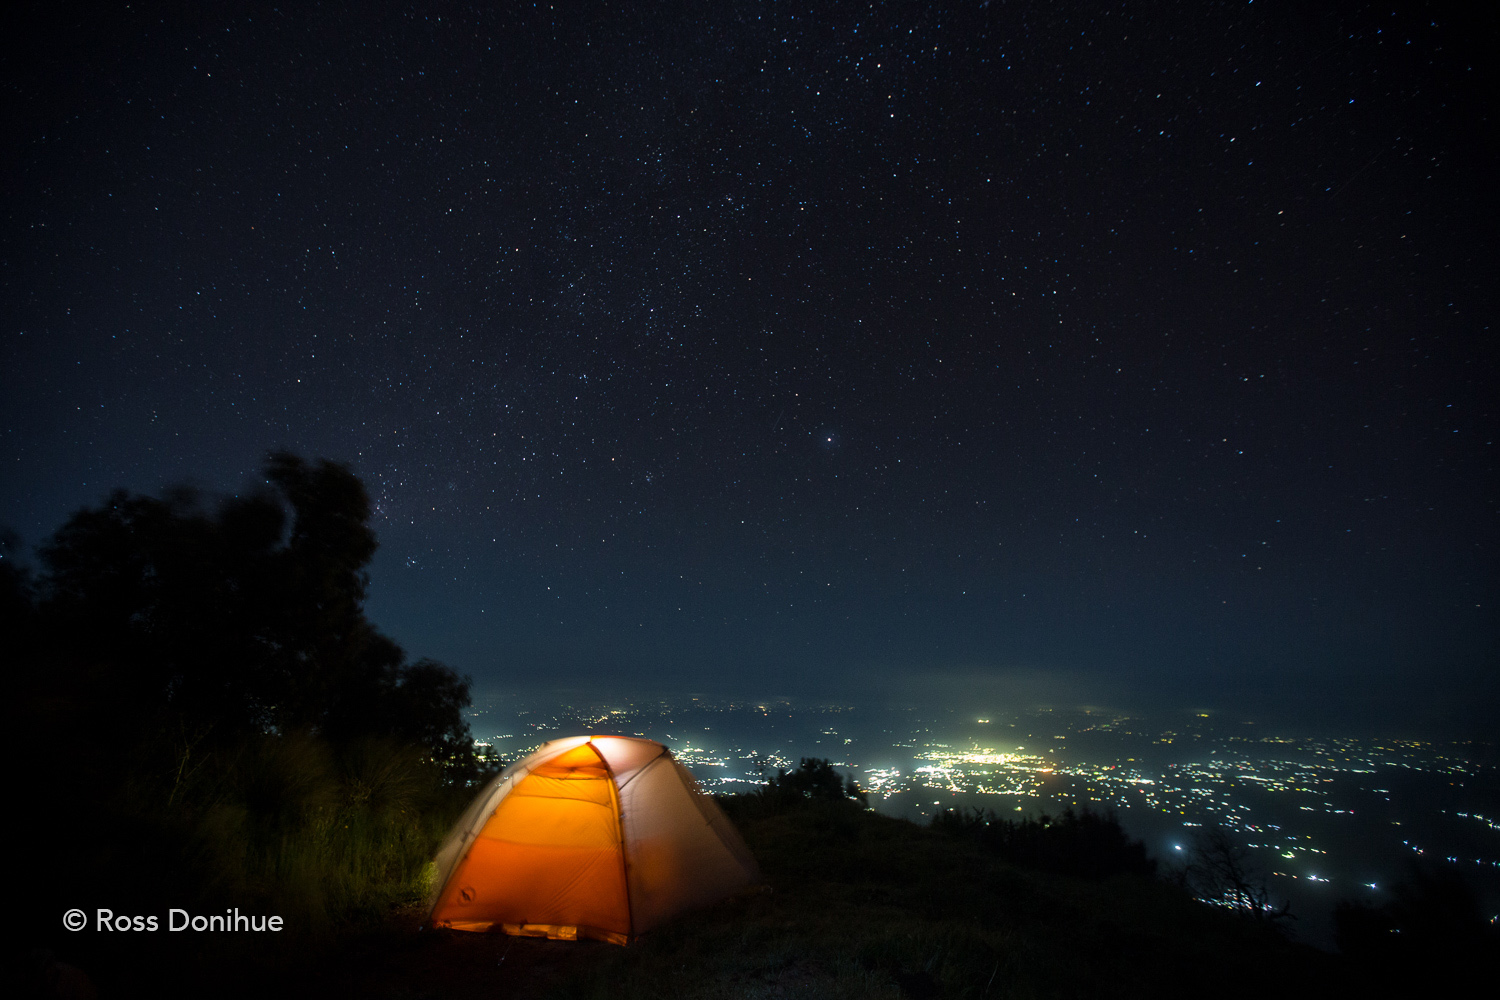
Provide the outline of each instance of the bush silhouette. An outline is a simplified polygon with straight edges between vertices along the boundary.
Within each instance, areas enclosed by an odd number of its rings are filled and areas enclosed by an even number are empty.
[[[761,788],[753,792],[721,797],[720,801],[731,816],[743,817],[772,815],[793,810],[816,808],[837,810],[862,809],[867,806],[867,797],[851,776],[846,776],[835,770],[830,759],[802,758],[797,768],[790,772],[781,767]]]
[[[856,801],[863,805],[866,801],[865,794],[859,790],[852,776],[845,777],[835,770],[830,759],[802,758],[797,769],[791,772],[779,768],[776,776],[768,781],[765,795],[793,800],[798,799],[829,802]]]

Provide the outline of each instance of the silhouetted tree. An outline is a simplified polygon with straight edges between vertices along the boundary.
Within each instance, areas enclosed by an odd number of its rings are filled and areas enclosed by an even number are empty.
[[[115,491],[100,506],[75,512],[39,551],[41,571],[35,578],[14,566],[12,538],[0,538],[0,613],[11,694],[19,696],[19,742],[33,751],[18,778],[20,799],[48,828],[21,896],[53,895],[89,911],[91,905],[162,913],[167,906],[262,904],[305,929],[374,914],[421,894],[420,872],[479,771],[462,711],[469,703],[469,681],[432,659],[414,662],[364,614],[369,563],[377,547],[366,490],[346,466],[279,453],[269,457],[264,488],[212,505],[197,491],[176,488],[156,498]],[[51,920],[34,933],[56,936]]]
[[[476,780],[483,766],[477,757],[468,725],[454,708],[470,704],[469,682],[438,661],[425,658],[400,671],[398,685],[385,697],[384,710],[387,717],[382,727],[395,738],[425,747],[451,771],[455,779],[470,782]]]
[[[1273,904],[1265,873],[1254,862],[1248,848],[1241,845],[1225,830],[1215,826],[1196,830],[1188,862],[1180,875],[1182,883],[1199,899],[1225,908],[1258,921],[1273,923],[1293,918],[1289,900],[1278,907]]]
[[[791,810],[813,807],[831,811],[830,815],[843,813],[847,807],[857,810],[866,806],[868,798],[851,776],[844,776],[834,768],[830,759],[802,758],[797,768],[789,772],[781,767],[763,786],[752,792],[724,797],[720,800],[732,816],[743,817],[778,814]]]
[[[768,797],[793,801],[804,800],[836,802],[852,801],[867,805],[867,795],[859,789],[852,776],[844,776],[835,770],[830,759],[801,758],[798,768],[791,772],[778,768],[776,776],[768,781],[765,792]]]
[[[325,460],[311,464],[287,453],[272,454],[265,473],[272,490],[226,501],[211,515],[196,492],[178,489],[160,499],[115,492],[101,508],[79,511],[43,547],[42,618],[56,664],[76,700],[91,701],[89,717],[117,742],[152,738],[159,752],[168,744],[179,778],[185,756],[260,733],[308,732],[342,745],[366,737],[385,737],[422,745],[436,758],[467,772],[473,765],[462,709],[469,703],[469,682],[431,659],[408,665],[400,647],[377,630],[364,614],[369,562],[377,548],[366,490],[348,468]]]
[[[101,508],[77,512],[41,551],[44,564],[42,615],[51,648],[59,664],[74,675],[81,695],[90,694],[122,723],[165,725],[167,715],[190,721],[193,728],[212,727],[224,738],[268,723],[255,675],[272,656],[267,634],[276,631],[271,607],[278,582],[274,566],[282,516],[270,497],[236,503],[220,525],[199,510],[199,497],[181,490],[161,500],[116,491]],[[261,529],[255,537],[244,531],[248,521]]]

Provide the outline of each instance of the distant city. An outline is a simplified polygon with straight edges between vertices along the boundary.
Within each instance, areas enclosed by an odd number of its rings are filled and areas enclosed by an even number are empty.
[[[1100,710],[1043,709],[1008,713],[692,698],[600,702],[538,697],[506,697],[479,704],[469,714],[474,737],[510,763],[549,739],[588,732],[646,736],[667,745],[709,791],[721,794],[752,790],[780,768],[792,769],[805,757],[826,758],[854,778],[876,811],[921,822],[948,808],[983,808],[1004,816],[1056,814],[1068,808],[1112,811],[1164,867],[1182,863],[1192,848],[1195,829],[1222,826],[1249,849],[1277,900],[1291,901],[1298,938],[1324,947],[1332,943],[1329,915],[1341,898],[1379,904],[1416,862],[1457,873],[1477,892],[1488,916],[1500,914],[1500,793],[1494,745],[1369,738],[1302,738],[1204,714],[1152,720]]]

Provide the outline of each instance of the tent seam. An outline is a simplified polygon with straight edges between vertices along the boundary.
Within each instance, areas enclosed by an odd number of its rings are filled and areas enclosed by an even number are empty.
[[[610,792],[615,808],[616,827],[621,863],[622,884],[627,921],[627,940],[634,940],[634,911],[630,881],[630,868],[626,844],[623,810],[623,803],[620,793],[622,786],[618,782],[616,773],[610,763],[595,745],[592,736],[587,743],[602,762],[608,775]]]

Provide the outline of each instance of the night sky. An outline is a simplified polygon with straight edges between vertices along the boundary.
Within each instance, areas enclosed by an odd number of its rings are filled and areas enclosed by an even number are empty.
[[[380,539],[367,610],[406,649],[472,674],[479,692],[548,685],[615,693],[683,690],[838,697],[1027,698],[1376,726],[1492,725],[1496,702],[1496,223],[1495,24],[1411,4],[1349,8],[1262,3],[537,5],[526,9],[299,4],[247,14],[48,4],[5,27],[0,307],[0,523],[19,533],[21,561],[73,511],[120,487],[153,494],[182,481],[222,494],[253,488],[271,448],[349,463],[369,487]]]

